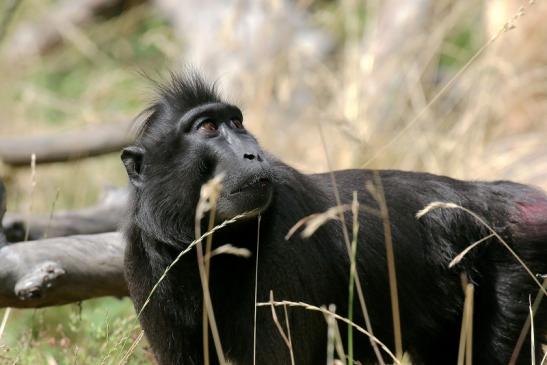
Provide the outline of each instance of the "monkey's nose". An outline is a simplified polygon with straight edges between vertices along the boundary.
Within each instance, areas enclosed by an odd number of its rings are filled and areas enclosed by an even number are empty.
[[[258,162],[262,162],[263,161],[262,157],[258,154],[249,154],[245,153],[243,156],[244,159],[253,160],[256,158],[256,159]]]

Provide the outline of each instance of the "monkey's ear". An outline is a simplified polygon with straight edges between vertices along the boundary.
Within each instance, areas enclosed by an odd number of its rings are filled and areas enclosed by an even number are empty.
[[[140,147],[135,146],[131,146],[123,149],[122,153],[121,158],[126,169],[130,182],[136,187],[142,186],[143,182],[142,169],[143,165],[144,149]]]

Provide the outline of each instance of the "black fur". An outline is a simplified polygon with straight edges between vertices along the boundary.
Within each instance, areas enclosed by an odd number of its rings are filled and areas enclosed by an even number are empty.
[[[133,197],[125,233],[128,243],[126,254],[126,275],[131,296],[138,310],[168,265],[194,238],[194,215],[201,185],[220,172],[226,172],[224,192],[219,203],[223,220],[252,207],[262,209],[258,280],[258,302],[267,301],[272,290],[278,300],[300,301],[319,306],[334,303],[339,314],[347,316],[349,262],[340,222],[332,221],[324,225],[308,240],[295,235],[287,241],[283,237],[299,219],[337,205],[329,174],[304,175],[263,152],[250,134],[228,127],[229,119],[238,115],[238,109],[222,102],[216,91],[195,75],[176,76],[170,85],[161,89],[158,101],[148,110],[149,116],[141,130],[136,145],[124,151],[123,158],[133,185]],[[489,234],[472,216],[458,209],[437,209],[418,220],[414,214],[433,201],[454,202],[474,211],[495,228],[535,273],[547,273],[547,196],[535,188],[509,182],[467,182],[429,174],[397,171],[378,171],[385,192],[394,242],[404,348],[413,358],[413,364],[455,364],[457,353],[464,296],[461,283],[462,272],[476,285],[474,325],[474,364],[507,364],[528,313],[528,297],[536,295],[539,289],[525,271],[498,241],[492,239],[471,251],[461,263],[449,270],[448,263],[468,245]],[[141,323],[160,364],[202,364],[202,292],[194,251],[184,256],[166,277],[142,314]],[[250,259],[220,254],[212,259],[210,276],[211,294],[223,348],[227,358],[235,364],[252,364],[255,255]],[[381,219],[361,209],[357,264],[375,334],[393,350],[394,346],[384,236]],[[288,313],[296,364],[323,364],[326,357],[326,327],[323,315],[293,307]],[[270,307],[260,307],[257,321],[257,364],[289,364],[289,352],[273,322]],[[343,203],[350,204],[355,190],[361,205],[379,207],[364,185],[374,179],[374,172],[367,170],[346,170],[334,172]],[[229,243],[256,252],[257,217],[226,227],[214,235],[214,246]],[[212,113],[225,128],[215,136],[205,136],[202,130],[183,122],[195,113],[196,107]],[[355,358],[363,362],[375,362],[367,337],[355,335]],[[547,313],[540,309],[534,321],[538,343],[547,333]],[[244,194],[228,195],[256,177],[263,179]],[[530,364],[529,344],[524,345],[518,364]],[[356,299],[354,320],[364,327],[363,317]],[[351,214],[346,214],[346,222],[351,233]],[[284,325],[284,313],[279,309],[278,316]],[[211,359],[217,362],[211,342]]]

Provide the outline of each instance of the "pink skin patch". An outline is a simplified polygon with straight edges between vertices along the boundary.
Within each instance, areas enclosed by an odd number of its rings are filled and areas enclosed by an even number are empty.
[[[541,195],[536,202],[519,203],[520,216],[518,220],[519,231],[520,231],[525,235],[544,235],[547,242],[547,199]]]
[[[542,222],[547,224],[547,202],[544,204],[520,204],[521,212],[524,219],[524,223],[534,225]]]

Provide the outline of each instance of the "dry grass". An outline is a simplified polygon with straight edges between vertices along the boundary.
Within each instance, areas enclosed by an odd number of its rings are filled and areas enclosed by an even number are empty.
[[[351,326],[359,332],[369,337],[373,341],[393,360],[395,364],[401,365],[401,363],[391,351],[379,339],[374,336],[369,332],[360,326],[346,318],[328,310],[328,309],[315,306],[306,303],[283,300],[284,301],[273,301],[257,303],[257,306],[261,307],[264,306],[285,306],[302,308],[306,310],[312,311],[319,312],[327,316],[331,316],[337,320],[345,323]]]
[[[476,213],[466,208],[454,203],[448,202],[432,202],[418,212],[416,214],[416,218],[419,219],[427,214],[431,211],[437,209],[458,209],[473,217],[478,223],[486,228],[496,239],[515,259],[526,271],[530,277],[537,285],[540,290],[547,296],[547,291],[539,281],[537,277],[520,257],[516,253],[506,241],[486,221]],[[450,264],[451,266],[456,260],[461,262],[463,255],[469,251],[469,247],[474,248],[477,244],[477,242],[485,242],[484,238],[472,244],[468,247],[468,248],[458,255],[455,258]]]
[[[544,46],[547,42],[546,2],[491,1],[484,3],[471,0],[452,1],[440,0],[423,16],[399,18],[407,6],[399,2],[371,2],[343,1],[339,5],[310,3],[314,20],[332,30],[340,43],[333,56],[304,68],[300,64],[301,50],[289,48],[260,67],[235,76],[243,87],[226,93],[243,104],[248,126],[267,149],[307,173],[361,166],[425,171],[469,179],[508,179],[535,184],[547,189],[547,122],[547,56]],[[150,5],[138,6],[122,17],[81,29],[65,27],[66,47],[17,67],[0,60],[1,70],[0,83],[11,87],[0,88],[0,136],[54,132],[83,125],[94,125],[138,114],[148,99],[149,86],[137,71],[167,68],[183,55],[180,43],[157,14],[150,16]],[[0,165],[0,173],[9,185],[9,210],[50,213],[56,209],[81,207],[93,203],[105,184],[123,185],[127,182],[117,155],[83,161],[14,171]],[[14,22],[46,12],[49,2],[26,0]],[[340,204],[314,222],[320,225],[323,219],[341,218],[344,207]],[[339,347],[336,341],[337,328],[331,322],[332,351]],[[333,310],[315,309],[334,319]],[[362,309],[366,313],[363,293],[358,293]],[[204,258],[223,252],[206,252]],[[306,94],[305,102],[299,102],[302,91]],[[350,235],[345,232],[350,254]],[[234,254],[229,247],[224,253]],[[317,122],[325,131],[318,131]],[[225,37],[230,38],[228,26]],[[413,23],[407,19],[420,19]]]
[[[522,17],[510,23],[516,28],[502,34],[446,89],[448,82],[482,45],[486,44],[518,11],[517,1],[503,5],[495,1],[486,7],[472,0],[460,1],[456,4],[441,0],[430,10],[437,15],[411,28],[412,39],[405,34],[404,47],[381,50],[378,41],[397,45],[397,28],[387,20],[375,20],[375,16],[386,16],[373,1],[367,7],[367,21],[355,19],[355,14],[363,14],[357,2],[343,2],[341,7],[319,7],[314,14],[316,20],[341,33],[343,48],[335,57],[306,69],[291,67],[289,60],[297,59],[300,50],[288,49],[269,65],[240,76],[242,89],[226,91],[230,98],[241,102],[245,108],[247,123],[267,149],[307,172],[328,170],[315,123],[321,120],[329,140],[332,168],[355,167],[367,162],[370,167],[422,170],[464,178],[508,178],[547,187],[544,138],[547,134],[546,112],[547,74],[545,67],[543,19],[547,11],[545,3],[537,3]],[[78,32],[103,53],[115,52],[106,45],[113,41],[116,53],[102,58],[95,51],[91,64],[80,65],[90,58],[69,39],[67,49],[48,56],[41,61],[1,75],[0,82],[11,87],[0,91],[0,135],[36,134],[66,129],[82,124],[96,124],[135,115],[145,104],[150,86],[138,74],[138,69],[147,70],[151,58],[142,57],[130,43],[132,34],[139,32],[138,41],[155,49],[149,51],[166,69],[181,52],[165,26],[151,27],[142,33],[137,26],[148,16],[149,8],[137,7],[127,15]],[[38,166],[37,196],[43,197],[36,202],[36,211],[48,212],[55,195],[59,189],[59,208],[88,205],[95,199],[105,184],[122,184],[126,181],[116,155],[91,161],[51,166]],[[20,210],[28,206],[29,181],[26,171],[3,171],[12,178],[10,208]],[[29,0],[20,12],[29,16],[48,10],[43,3]],[[307,103],[295,103],[301,88],[310,93]],[[66,176],[79,176],[82,182],[76,183]],[[426,107],[436,95],[441,95],[431,107]],[[389,143],[401,130],[405,130],[394,143]],[[344,24],[341,31],[335,24]]]
[[[514,365],[516,362],[528,332],[531,331],[532,360],[535,364],[534,350],[535,342],[533,323],[533,318],[539,307],[545,295],[547,297],[547,278],[544,279],[542,284],[538,279],[538,276],[534,274],[526,264],[515,252],[505,240],[481,217],[476,213],[468,209],[454,203],[438,202],[432,202],[416,213],[416,218],[419,219],[436,209],[458,209],[470,215],[480,224],[488,230],[490,234],[479,240],[471,244],[454,258],[449,264],[449,268],[460,262],[467,253],[490,238],[495,238],[514,258],[518,262],[531,278],[538,285],[538,292],[534,300],[533,305],[530,301],[530,314],[524,324],[514,349],[509,364]],[[473,285],[467,282],[467,278],[463,277],[465,292],[464,314],[462,319],[461,338],[458,361],[458,365],[471,364],[472,354],[472,325],[473,299],[474,289]]]

